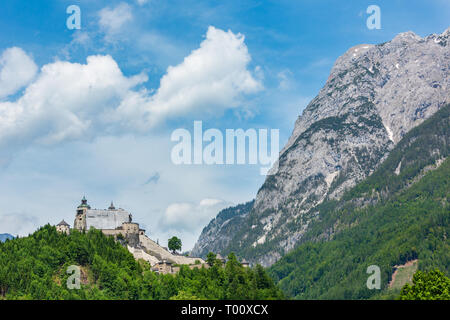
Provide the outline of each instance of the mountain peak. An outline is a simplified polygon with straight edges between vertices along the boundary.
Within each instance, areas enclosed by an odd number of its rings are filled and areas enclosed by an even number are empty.
[[[450,37],[450,27],[449,27],[441,34],[434,39],[435,43],[440,44],[442,46],[446,46],[448,45],[448,41]]]
[[[254,203],[247,214],[235,216],[223,223],[214,223],[201,236],[202,251],[207,252],[209,248],[224,252],[236,252],[252,262],[268,266],[278,260],[283,254],[296,246],[308,229],[309,224],[317,218],[317,207],[327,199],[339,199],[343,193],[371,174],[407,132],[420,124],[449,102],[448,89],[450,85],[448,74],[449,67],[448,32],[444,31],[444,35],[422,38],[412,32],[401,33],[391,41],[379,45],[361,44],[351,48],[338,58],[325,85],[314,99],[310,102],[296,122],[292,135],[280,154],[277,173],[268,177],[258,192]]]
[[[392,39],[391,43],[402,42],[417,42],[423,39],[412,31],[408,31],[406,32],[400,33]]]
[[[331,74],[335,74],[341,71],[349,68],[351,64],[352,64],[362,56],[368,51],[376,46],[369,44],[361,44],[352,47],[348,50],[341,56],[337,59],[332,69]]]

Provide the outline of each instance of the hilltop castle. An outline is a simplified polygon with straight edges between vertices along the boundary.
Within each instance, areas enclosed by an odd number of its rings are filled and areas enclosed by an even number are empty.
[[[83,197],[80,204],[76,209],[76,213],[74,223],[74,229],[80,231],[86,231],[92,228],[100,230],[107,236],[113,236],[115,240],[119,240],[137,260],[142,259],[148,262],[151,266],[151,270],[163,274],[180,272],[180,265],[189,265],[190,269],[206,267],[210,267],[203,259],[199,258],[181,255],[169,252],[166,248],[159,245],[159,243],[152,240],[145,234],[145,230],[140,228],[138,223],[132,222],[132,214],[121,208],[115,208],[113,201],[107,209],[92,209],[88,203],[85,197]],[[56,226],[56,230],[61,233],[70,234],[70,225],[63,220]],[[220,254],[216,256],[225,266],[225,259]],[[249,267],[249,263],[244,260],[241,264],[245,267]]]
[[[152,270],[161,273],[176,273],[180,268],[172,265],[178,265],[185,264],[194,267],[200,267],[205,264],[204,260],[200,258],[189,257],[172,253],[151,239],[145,234],[145,230],[140,228],[138,223],[133,222],[131,213],[123,209],[115,207],[113,203],[106,209],[92,209],[84,196],[80,204],[76,209],[74,224],[74,229],[80,231],[86,231],[92,228],[98,229],[108,236],[113,236],[116,240],[120,240],[128,249],[136,259],[142,259],[150,263]],[[63,220],[56,226],[57,230],[62,233],[70,234],[70,225]]]
[[[117,240],[118,235],[127,240],[128,244],[133,247],[137,247],[139,244],[139,235],[144,235],[146,230],[139,228],[139,223],[132,222],[132,215],[125,210],[120,208],[116,209],[113,203],[106,209],[93,209],[89,206],[85,197],[82,198],[81,203],[77,208],[74,223],[74,229],[81,231],[88,230],[92,227],[101,230],[106,235],[114,236]]]

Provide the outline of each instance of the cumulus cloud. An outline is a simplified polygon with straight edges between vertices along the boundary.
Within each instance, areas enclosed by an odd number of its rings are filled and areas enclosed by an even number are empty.
[[[188,202],[174,203],[167,207],[164,214],[159,223],[160,227],[164,230],[174,230],[180,232],[187,232],[197,234],[210,220],[216,216],[219,211],[228,206],[232,205],[231,203],[218,199],[207,198],[202,200],[197,204]]]
[[[30,82],[34,77],[38,68],[32,59],[20,48],[16,47],[12,47],[5,50],[0,57],[0,99],[4,98],[15,93]]]
[[[100,10],[99,15],[99,24],[100,26],[106,34],[107,38],[113,36],[121,31],[122,27],[128,22],[133,20],[133,16],[130,5],[126,3],[122,2],[117,5],[117,6],[113,8],[107,7]]]
[[[160,82],[160,86],[154,95],[147,95],[145,91],[129,95],[122,103],[118,109],[118,118],[128,117],[137,113],[147,115],[141,118],[134,117],[137,121],[134,125],[141,127],[152,126],[168,116],[177,116],[199,112],[219,115],[225,109],[241,106],[241,95],[255,93],[262,89],[262,83],[255,79],[247,67],[251,59],[243,35],[224,31],[210,26],[207,32],[205,40],[201,43],[200,48],[193,51],[178,66],[170,66]]]
[[[40,73],[35,81],[27,87],[23,95],[14,102],[7,101],[0,103],[0,143],[13,139],[20,141],[29,139],[32,141],[47,144],[57,143],[66,139],[78,138],[90,130],[93,124],[101,127],[108,120],[108,111],[115,106],[127,95],[131,88],[148,79],[143,75],[126,78],[122,73],[116,62],[109,56],[89,56],[86,64],[71,63],[59,61],[43,66]]]
[[[116,134],[120,129],[124,132],[146,131],[168,119],[189,114],[217,116],[227,108],[234,108],[242,105],[244,95],[256,92],[262,88],[262,84],[253,77],[247,66],[251,59],[242,35],[223,31],[210,26],[204,42],[178,65],[169,67],[160,81],[160,87],[155,91],[138,87],[148,80],[144,73],[128,77],[124,75],[112,56],[89,56],[85,64],[58,61],[44,65],[39,73],[18,98],[14,100],[0,102],[0,147],[11,141],[17,146],[28,143],[51,144],[103,134]]]

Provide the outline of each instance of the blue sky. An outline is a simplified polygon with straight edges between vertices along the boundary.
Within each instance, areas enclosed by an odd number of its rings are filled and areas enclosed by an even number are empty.
[[[324,84],[335,60],[349,48],[362,43],[375,44],[390,40],[398,33],[411,30],[421,36],[443,32],[450,25],[450,0],[412,1],[333,1],[329,0],[253,1],[186,0],[180,1],[137,0],[121,1],[25,1],[3,0],[0,6],[0,232],[25,235],[44,223],[57,223],[63,218],[72,224],[76,205],[84,194],[93,207],[106,208],[112,199],[119,206],[132,211],[135,220],[146,226],[149,236],[164,243],[171,234],[180,236],[189,250],[205,225],[222,207],[251,200],[264,180],[259,173],[259,166],[246,165],[210,166],[175,166],[170,159],[171,147],[170,135],[177,127],[192,130],[194,120],[202,120],[205,129],[270,128],[280,129],[280,148],[291,134],[296,117]],[[381,8],[381,30],[368,30],[366,8],[373,3]],[[74,4],[81,8],[81,30],[68,30],[66,7]]]

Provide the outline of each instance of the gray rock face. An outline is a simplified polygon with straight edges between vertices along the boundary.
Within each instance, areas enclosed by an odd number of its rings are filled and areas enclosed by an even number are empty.
[[[237,205],[237,206],[224,209],[205,227],[191,252],[191,255],[197,257],[205,257],[210,252],[221,253],[230,243],[233,237],[240,228],[243,221],[253,207],[254,201],[251,201],[244,204]]]
[[[300,241],[307,230],[310,222],[319,214],[314,208],[327,198],[339,198],[344,191],[371,174],[405,133],[425,120],[450,101],[449,78],[450,63],[449,28],[443,33],[422,38],[411,32],[401,33],[391,41],[380,45],[361,45],[351,48],[337,60],[325,85],[297,119],[292,135],[280,154],[278,172],[268,177],[256,196],[252,211],[244,218],[240,215],[239,229],[232,234],[222,234],[218,228],[208,239],[209,243],[202,242],[203,251],[213,247],[226,252],[233,251],[254,263],[258,262],[266,266],[271,265]],[[218,245],[224,237],[228,238],[226,245]],[[227,223],[233,223],[233,217]]]

